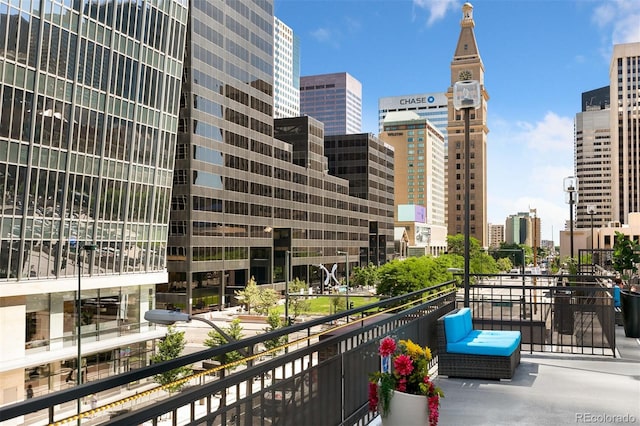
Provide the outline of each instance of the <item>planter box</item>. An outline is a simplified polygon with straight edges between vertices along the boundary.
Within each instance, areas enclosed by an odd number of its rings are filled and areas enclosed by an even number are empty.
[[[636,338],[640,337],[640,293],[621,291],[621,308],[623,324],[626,337]]]

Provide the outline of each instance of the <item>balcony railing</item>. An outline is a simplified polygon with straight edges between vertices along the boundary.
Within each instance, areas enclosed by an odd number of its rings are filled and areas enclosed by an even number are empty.
[[[92,416],[91,424],[142,425],[176,424],[237,425],[286,425],[290,424],[321,425],[366,425],[378,415],[369,411],[367,402],[368,374],[379,369],[378,343],[382,336],[391,335],[430,347],[436,356],[436,323],[438,318],[461,304],[461,298],[448,282],[432,288],[384,300],[377,303],[249,338],[222,347],[205,350],[169,361],[0,408],[0,422],[8,420],[16,424],[68,424]],[[520,330],[523,336],[523,352],[546,351],[615,356],[614,315],[611,290],[594,278],[571,279],[572,286],[558,285],[557,277],[548,281],[528,277],[519,284],[520,280],[491,281],[471,286],[470,297],[475,327]],[[227,366],[218,366],[197,372],[185,381],[183,390],[171,394],[152,382],[154,375],[185,365],[206,361],[221,353],[246,348],[251,354],[238,369],[232,370]],[[76,398],[83,398],[96,393],[102,405],[93,410],[89,409],[77,415],[74,410]],[[287,334],[289,343],[272,351],[258,350],[265,342]],[[434,369],[438,359],[434,356]]]

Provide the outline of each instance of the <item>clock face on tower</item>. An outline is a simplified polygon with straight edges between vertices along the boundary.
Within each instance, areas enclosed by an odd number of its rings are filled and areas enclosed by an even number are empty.
[[[471,80],[472,76],[472,75],[471,71],[467,70],[461,70],[458,77],[459,81],[462,81]]]

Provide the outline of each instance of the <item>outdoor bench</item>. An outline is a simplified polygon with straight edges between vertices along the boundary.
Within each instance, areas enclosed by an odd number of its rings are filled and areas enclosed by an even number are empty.
[[[517,366],[520,362],[520,353],[521,335],[520,331],[482,330],[474,330],[472,324],[471,311],[468,307],[454,310],[438,319],[438,373],[445,376],[454,377],[496,379],[511,379]]]

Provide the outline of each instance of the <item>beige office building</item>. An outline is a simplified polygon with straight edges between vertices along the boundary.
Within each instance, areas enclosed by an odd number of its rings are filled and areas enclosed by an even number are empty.
[[[614,45],[610,69],[610,87],[611,107],[610,112],[612,153],[612,176],[617,178],[612,187],[613,199],[613,214],[614,221],[626,224],[630,213],[640,212],[640,186],[638,182],[640,178],[640,167],[637,162],[640,151],[640,42]]]
[[[484,85],[484,66],[479,53],[474,33],[473,6],[466,2],[462,7],[463,11],[460,35],[451,65],[451,86],[447,92],[449,105],[447,180],[448,189],[447,214],[448,235],[455,235],[464,233],[465,201],[464,174],[465,167],[464,160],[464,124],[463,111],[456,111],[453,106],[453,87],[456,81],[467,80],[479,81],[481,88],[481,104],[478,109],[470,109],[469,114],[470,136],[469,141],[470,151],[469,155],[470,161],[470,235],[478,240],[482,246],[487,246],[487,154],[486,143],[489,130],[487,126],[487,103],[489,96]]]
[[[576,204],[576,228],[600,227],[612,221],[612,193],[610,189],[613,184],[611,169],[612,159],[610,129],[610,90],[608,86],[582,93],[582,111],[575,115],[575,175],[579,180],[578,195],[579,203]]]
[[[438,254],[446,250],[445,195],[444,154],[445,137],[429,120],[412,111],[388,112],[383,123],[383,131],[379,138],[392,146],[395,153],[394,185],[395,189],[394,206],[394,222],[396,227],[404,227],[407,231],[409,239],[409,248],[418,247],[417,251],[409,250],[409,254],[420,255],[427,254]]]
[[[489,247],[493,249],[494,248],[499,248],[501,243],[505,242],[505,225],[490,224],[488,225],[489,233],[488,239],[489,241]]]

